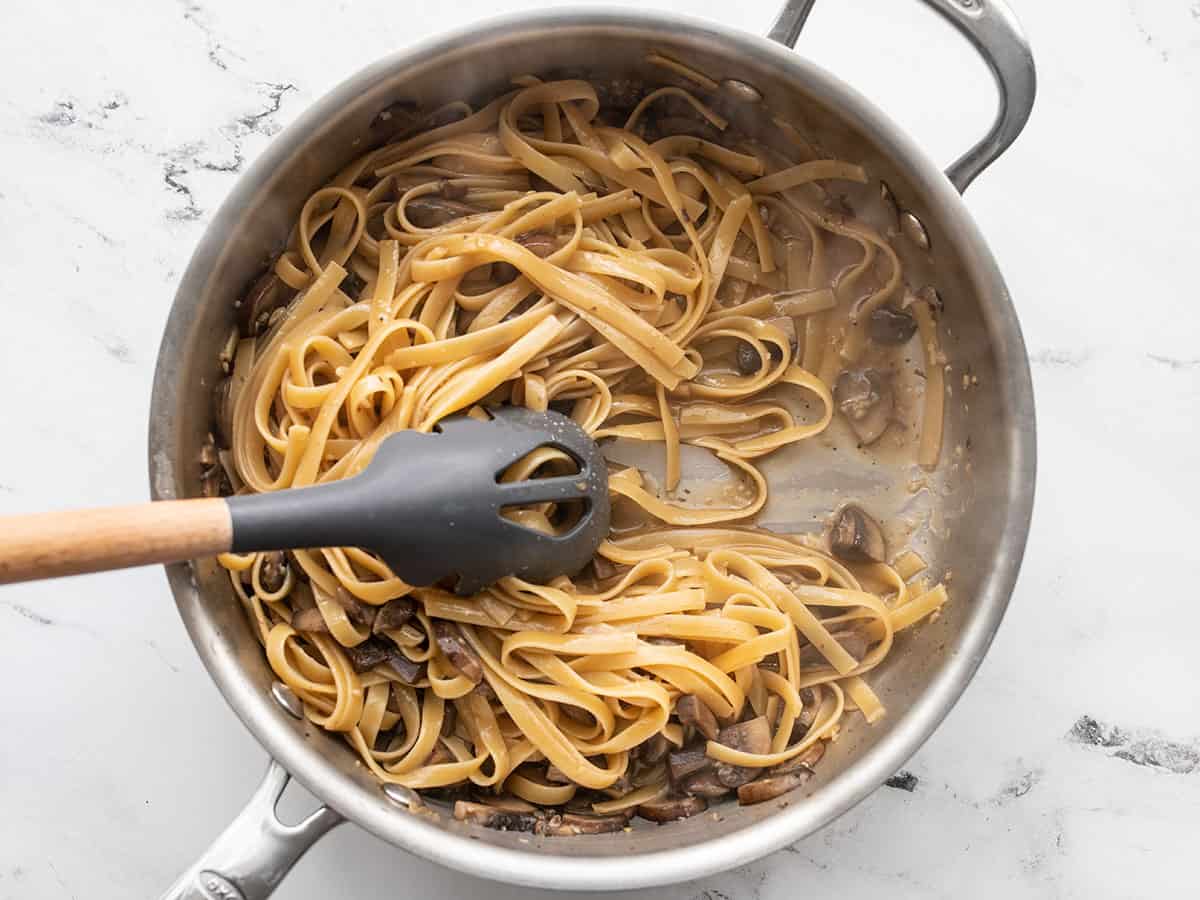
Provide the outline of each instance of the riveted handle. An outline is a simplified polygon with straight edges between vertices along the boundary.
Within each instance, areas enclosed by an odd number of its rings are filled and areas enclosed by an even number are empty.
[[[290,778],[282,766],[272,759],[262,782],[244,809],[192,866],[162,895],[162,900],[266,900],[304,853],[328,831],[343,821],[341,815],[324,805],[299,824],[288,826],[279,821],[275,811],[277,803]]]
[[[994,78],[998,93],[997,115],[988,133],[946,170],[947,177],[961,193],[1009,147],[1021,132],[1031,113],[1036,93],[1036,70],[1028,42],[1011,10],[1002,0],[922,0],[965,36],[984,59]],[[768,34],[769,38],[790,47],[794,46],[816,0],[788,0]]]

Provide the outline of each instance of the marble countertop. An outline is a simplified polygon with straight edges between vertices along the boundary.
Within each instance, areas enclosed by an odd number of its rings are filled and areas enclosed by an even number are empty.
[[[1191,893],[1200,809],[1200,606],[1191,578],[1200,490],[1200,306],[1195,277],[1200,201],[1200,2],[1097,0],[1082,17],[1073,4],[1012,0],[1037,51],[1041,97],[1025,136],[967,195],[1000,261],[1020,313],[1035,370],[1041,478],[1027,557],[1009,614],[977,678],[943,726],[902,775],[823,832],[737,871],[652,893],[673,900],[795,897],[1129,897]],[[179,277],[204,226],[242,168],[310,102],[368,61],[437,32],[495,13],[494,3],[180,0],[88,4],[59,2],[9,4],[1,31],[0,286],[4,439],[0,444],[0,513],[131,501],[146,497],[145,422],[158,339]],[[157,568],[0,590],[0,899],[156,897],[240,808],[261,775],[266,756],[225,705],[194,654]],[[874,98],[939,159],[948,161],[981,132],[991,116],[989,77],[962,42],[917,2],[824,2],[813,15],[800,49]],[[533,892],[480,882],[411,857],[348,825],[321,841],[282,886],[280,898],[529,897]],[[645,0],[762,34],[776,11],[773,1]]]

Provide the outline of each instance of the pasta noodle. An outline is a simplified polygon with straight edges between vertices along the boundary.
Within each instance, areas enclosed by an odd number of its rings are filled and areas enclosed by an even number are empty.
[[[868,677],[892,650],[895,635],[941,608],[945,587],[907,584],[926,564],[910,550],[888,563],[839,560],[812,538],[774,534],[752,526],[769,493],[760,458],[823,432],[836,414],[832,380],[865,353],[867,316],[891,303],[902,284],[901,264],[885,237],[867,225],[822,207],[816,182],[866,182],[862,167],[832,158],[790,162],[735,134],[711,96],[716,84],[673,59],[654,60],[704,93],[669,86],[644,94],[631,109],[605,110],[592,83],[521,78],[512,90],[478,110],[458,102],[434,114],[437,124],[365,153],[312,195],[266,281],[275,305],[250,309],[223,403],[231,482],[254,493],[354,477],[388,435],[402,429],[431,430],[445,417],[503,403],[564,410],[595,438],[662,444],[666,476],[660,484],[636,467],[614,468],[609,481],[613,498],[654,525],[611,534],[586,572],[539,586],[508,576],[473,598],[406,584],[365,549],[330,548],[220,557],[278,676],[301,699],[309,721],[345,738],[379,780],[459,798],[492,799],[513,824],[531,816],[554,834],[601,828],[636,809],[656,811],[686,795],[689,809],[760,776],[794,787],[798,764],[811,764],[857,709],[869,723],[885,713]],[[937,463],[942,398],[934,310],[919,300],[915,312],[930,383],[919,462]],[[721,460],[739,486],[719,503],[688,502],[684,449]],[[504,477],[528,478],[563,465],[564,455],[550,450],[527,458]],[[506,513],[529,528],[554,529],[557,511],[547,504]],[[593,814],[592,824],[546,825],[546,807]],[[704,781],[681,781],[677,756],[698,749]],[[665,112],[687,117],[706,135],[670,132]],[[835,262],[833,248],[858,254],[847,265]]]

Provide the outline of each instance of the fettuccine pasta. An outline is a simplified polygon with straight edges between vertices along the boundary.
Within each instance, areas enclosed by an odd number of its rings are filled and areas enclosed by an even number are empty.
[[[760,460],[779,449],[821,435],[839,410],[838,377],[871,350],[876,311],[906,317],[902,267],[886,236],[825,203],[829,184],[866,182],[863,168],[838,159],[789,159],[733,134],[702,74],[692,73],[693,88],[648,90],[631,109],[605,109],[590,82],[523,80],[482,108],[454,103],[355,160],[307,200],[285,250],[241,305],[243,337],[233,350],[218,414],[228,491],[265,492],[354,477],[388,435],[505,403],[566,412],[596,439],[651,444],[661,452],[665,477],[614,464],[609,475],[613,502],[651,525],[610,535],[583,574],[539,585],[508,576],[473,598],[405,583],[366,549],[330,548],[220,557],[256,628],[273,671],[298,697],[310,722],[343,736],[379,780],[460,801],[455,814],[493,825],[565,834],[620,828],[633,810],[659,822],[691,813],[731,791],[751,803],[795,787],[857,711],[870,723],[886,711],[869,675],[894,648],[897,633],[941,609],[945,587],[923,581],[920,556],[838,558],[819,540],[760,531],[752,524],[770,494]],[[732,488],[722,502],[689,502],[684,452],[707,454],[727,468]],[[919,462],[933,466],[940,446],[941,395],[928,400]],[[915,311],[925,358],[937,354],[935,310],[921,300]],[[530,478],[563,462],[552,450],[525,460],[505,477]],[[545,504],[509,514],[529,528],[554,529],[555,511]]]

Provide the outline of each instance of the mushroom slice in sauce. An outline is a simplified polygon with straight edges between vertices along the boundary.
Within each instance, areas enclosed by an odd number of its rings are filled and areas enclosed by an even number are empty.
[[[542,822],[542,818],[533,812],[513,811],[478,803],[460,800],[455,802],[453,815],[455,819],[503,831],[536,832]]]
[[[264,589],[269,593],[274,594],[282,588],[286,579],[288,571],[288,565],[286,554],[280,550],[264,554],[260,570],[260,581]]]
[[[451,622],[443,620],[434,620],[433,624],[436,640],[439,648],[453,666],[470,681],[478,684],[483,678],[482,663],[475,651],[468,645],[457,626]]]
[[[401,682],[409,686],[414,686],[426,677],[426,666],[424,662],[414,662],[397,648],[387,659],[387,665]]]
[[[686,795],[678,797],[669,797],[654,801],[644,803],[637,807],[637,813],[644,818],[661,824],[692,816],[707,810],[707,801],[702,797]]]
[[[640,762],[645,765],[653,765],[661,761],[669,752],[671,748],[671,742],[660,732],[643,742],[637,749],[637,756]]]
[[[764,715],[723,728],[718,735],[717,742],[743,752],[754,754],[765,754],[770,752],[770,743],[771,737],[770,726]],[[762,773],[762,768],[746,767],[719,762],[715,765],[715,773],[718,780],[728,788],[736,788],[752,780]]]
[[[679,789],[685,793],[710,799],[716,799],[724,796],[730,792],[731,788],[721,782],[713,770],[704,770],[695,773],[680,783]]]
[[[298,631],[313,633],[329,633],[329,628],[318,608],[312,607],[294,611],[290,625]]]
[[[715,717],[709,708],[695,695],[688,694],[680,697],[675,706],[675,713],[681,724],[687,726],[692,726],[707,739],[712,740],[717,739],[719,729]]]
[[[544,833],[549,836],[573,836],[587,834],[609,833],[623,830],[628,824],[628,818],[623,815],[585,815],[570,813],[552,815],[545,823]]]
[[[447,224],[457,219],[479,213],[480,210],[465,203],[430,194],[412,198],[404,208],[406,219],[418,228],[433,228]]]
[[[350,621],[355,625],[368,628],[372,627],[377,614],[377,608],[363,602],[339,585],[330,597],[345,610]]]
[[[884,306],[873,311],[869,317],[867,327],[869,337],[878,344],[889,346],[899,346],[908,342],[917,329],[917,324],[913,316],[906,311]]]
[[[861,445],[869,445],[878,439],[888,427],[892,417],[894,406],[894,399],[887,380],[875,369],[844,370],[835,382],[833,393],[835,404],[840,412],[845,416]]]
[[[878,523],[857,505],[847,504],[840,509],[832,521],[829,536],[829,544],[831,553],[840,559],[851,562],[882,562],[886,557],[886,546],[882,531]]]
[[[275,274],[273,264],[258,277],[252,286],[236,305],[236,317],[241,334],[246,337],[253,337],[259,334],[266,328],[272,313],[286,304],[293,291]]]
[[[669,753],[668,758],[668,773],[673,784],[680,785],[696,773],[712,767],[712,760],[705,754],[703,745],[697,745],[692,747]]]
[[[373,632],[377,634],[386,630],[398,629],[409,621],[415,614],[415,604],[410,598],[402,597],[391,600],[379,608],[373,626]]]
[[[354,669],[358,672],[365,672],[389,660],[393,652],[386,642],[377,638],[370,638],[353,647],[344,647],[343,651],[349,659]]]
[[[750,805],[774,799],[802,785],[810,778],[812,773],[801,769],[791,773],[781,774],[765,777],[739,786],[737,790],[738,802],[742,805]]]
[[[783,774],[804,769],[811,771],[823,757],[825,752],[825,741],[819,740],[806,751],[791,759],[777,765],[768,770],[768,775]]]

